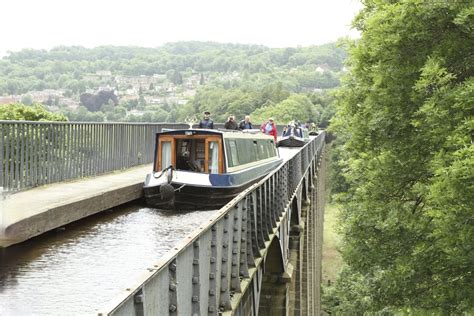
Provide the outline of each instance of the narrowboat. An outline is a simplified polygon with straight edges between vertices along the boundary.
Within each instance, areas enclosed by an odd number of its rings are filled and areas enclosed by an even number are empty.
[[[283,132],[282,136],[278,142],[278,147],[301,147],[305,145],[309,140],[309,137],[308,130],[304,128],[296,127],[292,126],[288,126]]]
[[[255,134],[238,131],[226,131],[203,129],[187,129],[163,131],[156,134],[155,153],[152,173],[147,175],[144,185],[144,195],[146,203],[152,207],[181,210],[206,209],[217,209],[226,204],[242,191],[269,173],[282,163],[283,159],[279,157],[278,151],[273,137],[259,133]]]

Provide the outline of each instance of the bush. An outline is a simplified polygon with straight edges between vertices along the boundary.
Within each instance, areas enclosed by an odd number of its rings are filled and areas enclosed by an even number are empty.
[[[45,109],[42,105],[38,104],[34,104],[30,106],[18,103],[16,104],[11,104],[0,106],[0,120],[13,120],[36,121],[68,121],[67,117],[62,114],[57,113],[53,113]]]

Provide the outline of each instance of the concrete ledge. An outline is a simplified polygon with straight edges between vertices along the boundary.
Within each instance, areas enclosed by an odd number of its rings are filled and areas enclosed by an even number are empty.
[[[151,165],[147,165],[128,169],[124,171],[96,177],[44,186],[11,195],[4,200],[0,202],[0,247],[6,247],[26,240],[51,230],[100,212],[139,198],[144,194],[142,188],[146,174],[151,171]]]

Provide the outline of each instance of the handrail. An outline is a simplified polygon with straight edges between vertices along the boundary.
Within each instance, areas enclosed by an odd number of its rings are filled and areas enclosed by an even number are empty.
[[[120,294],[102,309],[99,315],[128,315],[140,304],[142,309],[152,308],[154,314],[165,315],[179,308],[181,315],[216,313],[219,309],[228,311],[235,302],[235,293],[231,303],[230,292],[241,293],[241,278],[252,278],[257,265],[261,264],[260,258],[265,247],[265,236],[272,234],[279,224],[281,216],[288,216],[288,210],[296,193],[301,187],[303,179],[311,169],[313,173],[322,155],[325,141],[325,131],[316,137],[312,138],[296,155],[258,182],[248,188],[219,210],[207,223],[202,225],[171,250],[143,275],[136,284]],[[155,292],[162,288],[162,295],[146,296],[147,291]],[[181,291],[193,295],[185,298],[176,294]],[[202,257],[210,261],[202,262]],[[207,275],[203,275],[203,271],[207,271]],[[199,283],[199,287],[192,285]]]
[[[116,170],[120,170],[153,162],[155,134],[163,128],[186,129],[190,126],[184,123],[146,123],[124,122],[105,123],[89,122],[11,121],[0,121],[0,191],[15,191],[52,183],[90,176],[95,176]],[[221,128],[224,124],[215,123],[216,128]]]

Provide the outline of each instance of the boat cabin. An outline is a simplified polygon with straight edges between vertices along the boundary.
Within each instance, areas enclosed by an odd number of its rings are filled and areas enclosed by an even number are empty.
[[[177,130],[173,131],[167,131],[157,134],[154,171],[158,172],[171,166],[176,170],[189,171],[200,173],[216,174],[220,174],[232,172],[247,168],[251,166],[278,158],[278,153],[273,138],[262,134],[254,134],[238,132],[224,132],[212,130]]]

